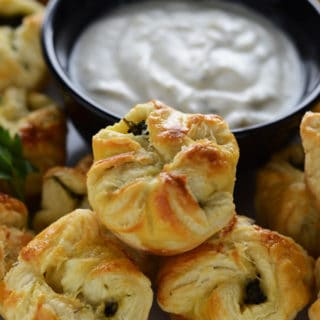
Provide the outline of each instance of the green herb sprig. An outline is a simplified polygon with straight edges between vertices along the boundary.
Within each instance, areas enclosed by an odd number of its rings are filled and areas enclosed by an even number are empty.
[[[17,134],[12,137],[9,132],[9,131],[0,126],[0,180],[5,180],[8,184],[13,196],[15,196],[20,199],[24,201],[25,185],[26,178],[29,173],[37,171],[35,167],[27,160],[23,157],[23,150],[22,143],[20,138]]]

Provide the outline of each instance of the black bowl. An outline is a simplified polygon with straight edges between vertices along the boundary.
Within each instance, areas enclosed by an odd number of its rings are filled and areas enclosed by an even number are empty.
[[[241,3],[255,10],[270,19],[290,36],[294,42],[302,58],[306,76],[306,81],[303,96],[300,101],[292,110],[290,114],[267,123],[233,130],[240,147],[240,166],[253,166],[267,159],[270,154],[277,150],[290,140],[297,132],[301,118],[305,111],[312,108],[319,99],[320,95],[320,43],[319,39],[320,21],[319,9],[306,0],[297,0],[293,1],[283,0],[227,0]],[[79,91],[69,76],[68,65],[70,53],[81,31],[92,21],[100,15],[120,5],[138,1],[130,0],[116,0],[112,1],[96,0],[84,0],[80,2],[75,0],[51,0],[47,8],[47,12],[42,31],[42,41],[45,57],[49,67],[63,89],[65,96],[65,107],[76,128],[87,142],[91,143],[92,136],[100,129],[119,120],[119,116],[110,112],[89,100],[83,92]]]

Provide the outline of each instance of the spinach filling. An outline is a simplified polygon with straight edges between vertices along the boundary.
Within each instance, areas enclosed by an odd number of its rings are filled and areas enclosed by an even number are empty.
[[[107,318],[113,317],[116,313],[118,309],[118,303],[114,301],[109,301],[111,302],[107,302],[105,306],[104,313]]]
[[[249,305],[255,304],[257,305],[265,302],[267,299],[266,295],[264,293],[261,288],[259,278],[254,278],[256,279],[251,280],[246,284],[245,291],[244,304]]]
[[[134,123],[133,121],[128,121],[128,120],[124,118],[123,120],[127,125],[129,127],[128,129],[128,133],[131,133],[136,136],[139,135],[149,135],[148,130],[146,122],[144,120],[138,123]]]

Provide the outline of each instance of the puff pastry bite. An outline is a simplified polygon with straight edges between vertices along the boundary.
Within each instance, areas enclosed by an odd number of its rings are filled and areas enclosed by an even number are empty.
[[[302,119],[300,126],[300,133],[302,142],[302,146],[298,145],[291,146],[273,156],[272,160],[263,168],[258,172],[257,179],[257,186],[255,199],[256,205],[257,219],[260,224],[274,230],[293,238],[305,248],[308,252],[316,257],[320,255],[320,195],[319,190],[320,166],[319,162],[320,156],[320,113],[307,112]]]
[[[0,101],[0,126],[9,130],[12,135],[17,134],[20,136],[22,142],[24,155],[39,171],[35,173],[31,173],[27,178],[26,185],[26,196],[32,196],[38,194],[41,190],[42,175],[51,167],[64,164],[66,155],[66,120],[64,114],[54,101],[45,95],[34,92],[29,92],[24,89],[11,87],[5,90]]]
[[[119,123],[101,130],[93,138],[94,163],[89,171],[87,180],[89,203],[97,213],[103,224],[126,243],[136,248],[160,255],[171,255],[192,249],[228,224],[234,214],[233,192],[236,168],[239,152],[237,143],[226,122],[218,115],[185,114],[175,110],[157,100],[135,106]]]
[[[29,15],[34,13],[43,11],[44,10],[44,6],[40,3],[38,1],[32,0],[0,0],[0,16],[22,16]]]
[[[9,227],[13,227],[19,229],[26,228],[27,224],[28,215],[28,211],[24,203],[6,194],[0,192],[0,225],[5,225]]]
[[[86,174],[92,163],[92,155],[90,154],[81,159],[74,167],[55,167],[48,170],[44,177],[42,192],[42,209],[35,213],[33,220],[33,228],[37,233],[61,217],[76,209],[83,208],[83,209],[90,208],[87,197],[86,178]],[[130,257],[147,276],[154,279],[158,264],[158,258],[150,256],[141,251],[133,249],[123,243],[110,232],[104,228],[104,235],[110,238],[125,250]]]
[[[234,225],[222,231],[218,236],[214,236],[197,248],[189,252],[173,257],[169,257],[160,270],[158,277],[158,285],[157,300],[162,309],[173,315],[173,319],[198,320],[241,320],[293,320],[297,313],[301,309],[310,301],[312,294],[313,272],[313,259],[307,255],[303,249],[290,238],[269,230],[251,224],[247,218],[239,216]]]
[[[65,167],[55,167],[48,170],[44,177],[44,181],[42,193],[42,209],[35,213],[33,221],[33,229],[38,232],[63,216],[77,209],[85,209],[89,208],[86,186],[86,174],[92,163],[92,155],[87,155],[78,162],[73,168]],[[104,228],[103,230],[104,236],[112,239],[112,242],[116,242],[130,257],[147,276],[154,279],[158,264],[158,259],[143,252],[132,248],[123,243],[109,231]]]
[[[0,192],[0,279],[2,279],[6,273],[16,261],[20,250],[24,246],[33,238],[32,232],[26,231],[27,219],[28,211],[24,204],[18,200]]]
[[[78,208],[89,208],[88,198],[87,197],[86,174],[92,163],[92,155],[87,155],[76,164],[75,167],[62,167],[60,166],[49,169],[45,174],[43,179],[41,209],[35,215],[33,221],[33,226],[36,231],[40,231],[64,215]]]
[[[35,89],[43,86],[46,82],[47,74],[47,69],[42,54],[40,39],[40,34],[43,18],[43,13],[36,13],[38,14],[29,15],[24,18],[21,25],[16,28],[9,26],[0,26],[0,91],[1,91],[11,86],[16,86],[29,89]]]
[[[0,311],[4,318],[8,320],[22,319],[26,320],[43,319],[80,320],[125,319],[147,319],[151,307],[153,294],[150,285],[150,281],[143,275],[118,244],[105,236],[94,213],[89,210],[79,209],[61,218],[35,237],[20,253],[18,263],[9,271],[0,285]]]

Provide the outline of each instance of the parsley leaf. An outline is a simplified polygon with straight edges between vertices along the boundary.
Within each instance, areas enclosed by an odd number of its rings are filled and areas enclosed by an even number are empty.
[[[37,171],[28,160],[25,159],[23,155],[23,150],[22,143],[20,138],[17,134],[11,138],[9,131],[1,127],[0,128],[0,180],[5,180],[9,187],[12,194],[22,200],[24,200],[25,183],[27,175],[32,172],[36,172]]]

